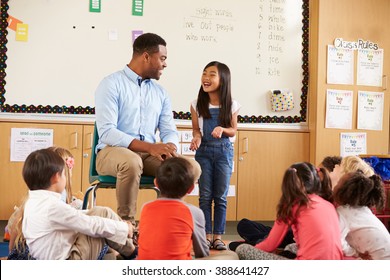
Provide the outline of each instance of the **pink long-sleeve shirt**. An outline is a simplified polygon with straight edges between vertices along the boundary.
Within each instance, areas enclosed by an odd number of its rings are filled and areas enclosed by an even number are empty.
[[[333,205],[317,195],[313,194],[308,196],[311,201],[307,208],[302,208],[297,219],[296,223],[292,225],[293,234],[298,247],[297,259],[318,260],[338,260],[343,258],[341,246],[341,242],[339,224],[337,213]],[[257,248],[267,252],[272,252],[276,249],[283,239],[288,229],[288,225],[283,222],[276,220],[267,238],[255,246]],[[293,212],[297,211],[298,206],[294,206]]]

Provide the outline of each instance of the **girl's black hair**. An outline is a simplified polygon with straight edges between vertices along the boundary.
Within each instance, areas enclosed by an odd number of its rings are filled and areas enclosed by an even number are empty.
[[[220,104],[219,121],[219,125],[227,128],[232,127],[232,114],[231,109],[232,105],[231,88],[231,77],[230,70],[227,65],[217,61],[212,61],[205,66],[204,70],[211,66],[217,66],[218,72],[220,79],[220,86],[219,90],[220,96]],[[209,107],[210,99],[208,94],[204,91],[202,86],[200,86],[197,102],[197,110],[200,116],[206,119],[211,118]]]
[[[307,194],[316,194],[327,200],[331,200],[331,196],[329,193],[331,189],[330,181],[322,183],[318,174],[318,171],[313,164],[306,162],[302,162],[291,165],[285,172],[282,183],[282,195],[277,207],[277,219],[289,224],[295,223],[300,211],[302,207],[306,207],[310,201]],[[298,210],[294,214],[292,209],[296,205],[298,205]],[[326,171],[323,176],[328,176]]]

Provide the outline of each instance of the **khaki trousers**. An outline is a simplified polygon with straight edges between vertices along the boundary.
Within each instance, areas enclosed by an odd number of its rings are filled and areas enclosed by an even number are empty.
[[[98,152],[96,159],[96,170],[101,175],[109,175],[117,178],[116,187],[117,211],[118,214],[121,218],[126,219],[132,218],[135,216],[137,208],[137,199],[139,188],[141,174],[152,176],[155,176],[157,168],[159,167],[161,163],[157,158],[145,153],[136,153],[126,148],[120,147],[113,147],[107,146]]]
[[[104,246],[106,244],[113,249],[122,255],[126,256],[130,256],[133,252],[135,247],[131,238],[127,238],[126,243],[122,245],[104,238],[97,238],[89,236],[79,233],[71,249],[69,260],[96,260]],[[107,207],[96,206],[88,211],[86,215],[97,216],[108,218],[114,220],[120,221],[120,218],[114,211]],[[103,258],[116,260],[116,254],[111,250],[109,250],[107,255]]]

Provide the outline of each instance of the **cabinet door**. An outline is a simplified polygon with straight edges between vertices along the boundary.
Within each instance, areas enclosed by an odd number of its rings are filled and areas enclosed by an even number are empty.
[[[60,146],[68,149],[73,155],[75,159],[75,166],[73,170],[72,181],[72,189],[76,192],[81,190],[81,174],[82,158],[81,154],[82,132],[82,125],[54,124],[20,123],[11,123],[2,122],[1,125],[3,135],[0,139],[0,194],[0,220],[7,220],[13,211],[14,207],[19,205],[28,192],[28,189],[24,182],[22,175],[23,162],[10,162],[11,132],[11,128],[25,128],[48,129],[53,129],[54,131],[53,141],[54,145]]]
[[[247,218],[253,220],[257,220],[266,221],[275,220],[276,214],[276,207],[281,194],[281,184],[284,172],[293,162],[309,161],[309,134],[301,132],[280,132],[258,131],[239,131],[238,182],[237,219]]]

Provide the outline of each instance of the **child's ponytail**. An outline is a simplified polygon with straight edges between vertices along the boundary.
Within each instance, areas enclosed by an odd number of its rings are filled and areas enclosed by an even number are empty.
[[[293,165],[285,171],[282,183],[282,194],[281,198],[277,207],[277,219],[289,224],[293,224],[296,220],[300,207],[307,205],[309,200],[306,194],[305,186],[299,174],[303,163]],[[292,207],[297,204],[299,206],[297,212],[293,214]]]
[[[375,174],[369,177],[369,178],[372,182],[373,185],[371,190],[367,197],[368,200],[367,205],[369,207],[375,207],[378,209],[383,209],[385,202],[385,194],[381,177]]]

